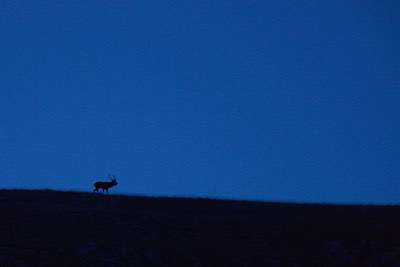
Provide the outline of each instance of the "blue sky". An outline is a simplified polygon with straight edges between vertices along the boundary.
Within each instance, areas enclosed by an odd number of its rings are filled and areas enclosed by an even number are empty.
[[[119,177],[120,185],[112,192],[152,195],[203,196],[225,198],[348,203],[400,203],[399,124],[400,82],[400,4],[396,1],[140,1],[30,1],[2,0],[0,4],[0,176],[3,188],[46,188],[68,190],[90,190],[94,181],[105,178],[109,172]]]

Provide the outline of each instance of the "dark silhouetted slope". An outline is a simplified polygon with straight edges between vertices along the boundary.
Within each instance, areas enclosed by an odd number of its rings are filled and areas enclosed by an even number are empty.
[[[1,211],[0,234],[0,266],[184,266],[394,266],[400,266],[400,206],[347,206],[285,204],[177,198],[153,198],[35,190],[0,190],[0,207]]]

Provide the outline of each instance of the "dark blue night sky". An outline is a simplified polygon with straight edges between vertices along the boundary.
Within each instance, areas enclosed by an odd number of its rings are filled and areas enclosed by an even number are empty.
[[[108,173],[115,174],[121,184],[111,192],[150,195],[204,196],[209,197],[290,201],[353,203],[400,203],[400,130],[399,121],[400,87],[400,5],[398,1],[214,1],[105,1],[40,1],[1,0],[0,5],[0,177],[3,188],[42,188],[91,191],[94,180],[105,179]]]

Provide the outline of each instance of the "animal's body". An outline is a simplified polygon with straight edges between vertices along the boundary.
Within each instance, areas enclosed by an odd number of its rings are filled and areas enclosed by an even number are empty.
[[[118,184],[116,180],[117,179],[112,179],[111,182],[107,182],[101,181],[95,182],[94,185],[95,189],[92,191],[97,192],[99,192],[99,189],[102,189],[103,193],[104,191],[108,193],[108,189],[112,187],[117,185]]]

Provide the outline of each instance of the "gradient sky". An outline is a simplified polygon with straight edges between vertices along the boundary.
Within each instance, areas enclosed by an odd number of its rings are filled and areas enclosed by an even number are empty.
[[[203,196],[225,198],[348,203],[400,203],[400,128],[399,124],[400,84],[400,1],[295,1],[291,0],[261,1],[151,1],[111,1],[107,0],[69,1],[37,0],[33,1],[1,0],[0,5],[0,177],[3,188],[44,188],[68,190],[91,190],[94,180],[105,179],[108,173],[116,174],[121,184],[111,192],[152,195]]]

